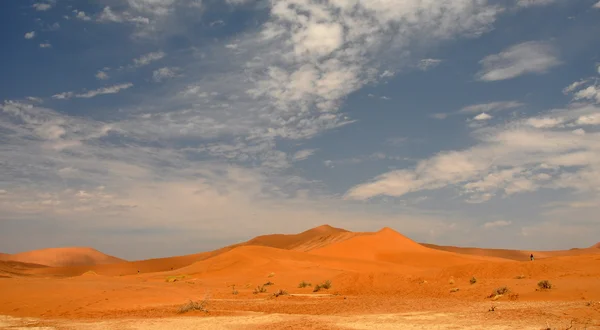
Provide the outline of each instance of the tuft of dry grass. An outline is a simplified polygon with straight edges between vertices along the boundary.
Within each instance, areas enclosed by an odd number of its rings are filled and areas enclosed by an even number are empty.
[[[473,276],[470,280],[470,284],[472,284],[472,285],[476,283],[477,283],[477,279]]]
[[[524,275],[519,275],[514,278],[516,279],[524,279],[527,277]]]
[[[179,313],[184,313],[197,310],[202,311],[208,313],[208,311],[206,307],[207,301],[206,297],[205,299],[199,302],[196,302],[191,300],[187,303],[179,307],[178,312]]]
[[[286,290],[280,289],[273,294],[274,297],[278,297],[282,295],[288,295],[288,292]]]
[[[186,278],[186,275],[176,275],[174,276],[168,276],[165,281],[169,283],[180,281]]]
[[[331,281],[329,280],[328,280],[321,284],[318,284],[314,287],[313,292],[317,292],[321,290],[322,289],[330,289],[332,285]]]
[[[303,281],[299,283],[298,288],[305,288],[311,286],[312,286],[312,284],[304,281]]]
[[[496,289],[493,293],[496,295],[503,295],[509,292],[509,291],[508,287],[504,286]]]
[[[489,310],[487,311],[491,312],[494,312],[496,310],[496,306],[492,304]]]
[[[452,293],[457,292],[461,289],[457,288],[454,288],[450,289],[451,294]]]
[[[274,283],[270,281],[266,282],[263,286],[270,286],[274,285]]]
[[[267,290],[264,286],[264,285],[262,286],[256,286],[258,287],[254,289],[253,294],[263,293],[267,292]]]
[[[543,281],[539,281],[537,285],[541,290],[550,290],[552,287],[552,285],[550,281],[546,280],[541,280]]]

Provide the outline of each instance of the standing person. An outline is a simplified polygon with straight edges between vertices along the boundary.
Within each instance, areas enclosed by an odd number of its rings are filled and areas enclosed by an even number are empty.
[[[530,260],[533,261],[534,259],[534,257],[532,253],[530,256]]]

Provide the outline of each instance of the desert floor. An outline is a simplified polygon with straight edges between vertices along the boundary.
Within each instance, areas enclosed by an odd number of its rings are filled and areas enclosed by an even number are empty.
[[[532,262],[528,260],[529,251],[435,248],[419,244],[388,228],[372,233],[352,233],[326,225],[295,235],[268,235],[219,250],[192,255],[130,262],[93,252],[100,262],[81,257],[84,250],[61,251],[58,259],[55,251],[27,252],[38,263],[31,263],[22,255],[5,255],[0,263],[0,328],[5,329],[537,329],[600,329],[600,250],[596,247],[568,251],[534,252],[541,257]],[[180,311],[189,301],[195,302],[199,310]],[[551,282],[552,288],[540,288],[538,283],[544,280]],[[332,285],[315,291],[315,286],[328,282]],[[78,263],[68,259],[69,253],[77,256]],[[311,284],[300,288],[301,281]],[[506,292],[496,292],[505,286]]]

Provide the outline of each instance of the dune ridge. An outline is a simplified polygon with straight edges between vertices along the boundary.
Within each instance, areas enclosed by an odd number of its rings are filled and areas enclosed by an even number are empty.
[[[125,260],[105,254],[92,248],[86,247],[63,247],[61,248],[51,248],[29,251],[10,255],[3,257],[5,261],[15,261],[25,263],[37,264],[54,267],[77,266],[90,266],[106,264],[110,264],[124,262]]]

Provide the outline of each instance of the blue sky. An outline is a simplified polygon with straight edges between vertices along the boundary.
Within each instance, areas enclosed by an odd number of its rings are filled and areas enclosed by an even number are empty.
[[[407,1],[311,0],[100,0],[83,3],[63,0],[1,2],[0,36],[6,49],[0,53],[0,83],[0,251],[8,253],[53,246],[89,246],[128,259],[166,256],[208,250],[265,233],[293,233],[326,223],[351,230],[375,231],[387,225],[418,241],[452,245],[533,249],[558,249],[590,246],[600,240],[600,82],[600,3],[589,0],[411,0]]]

